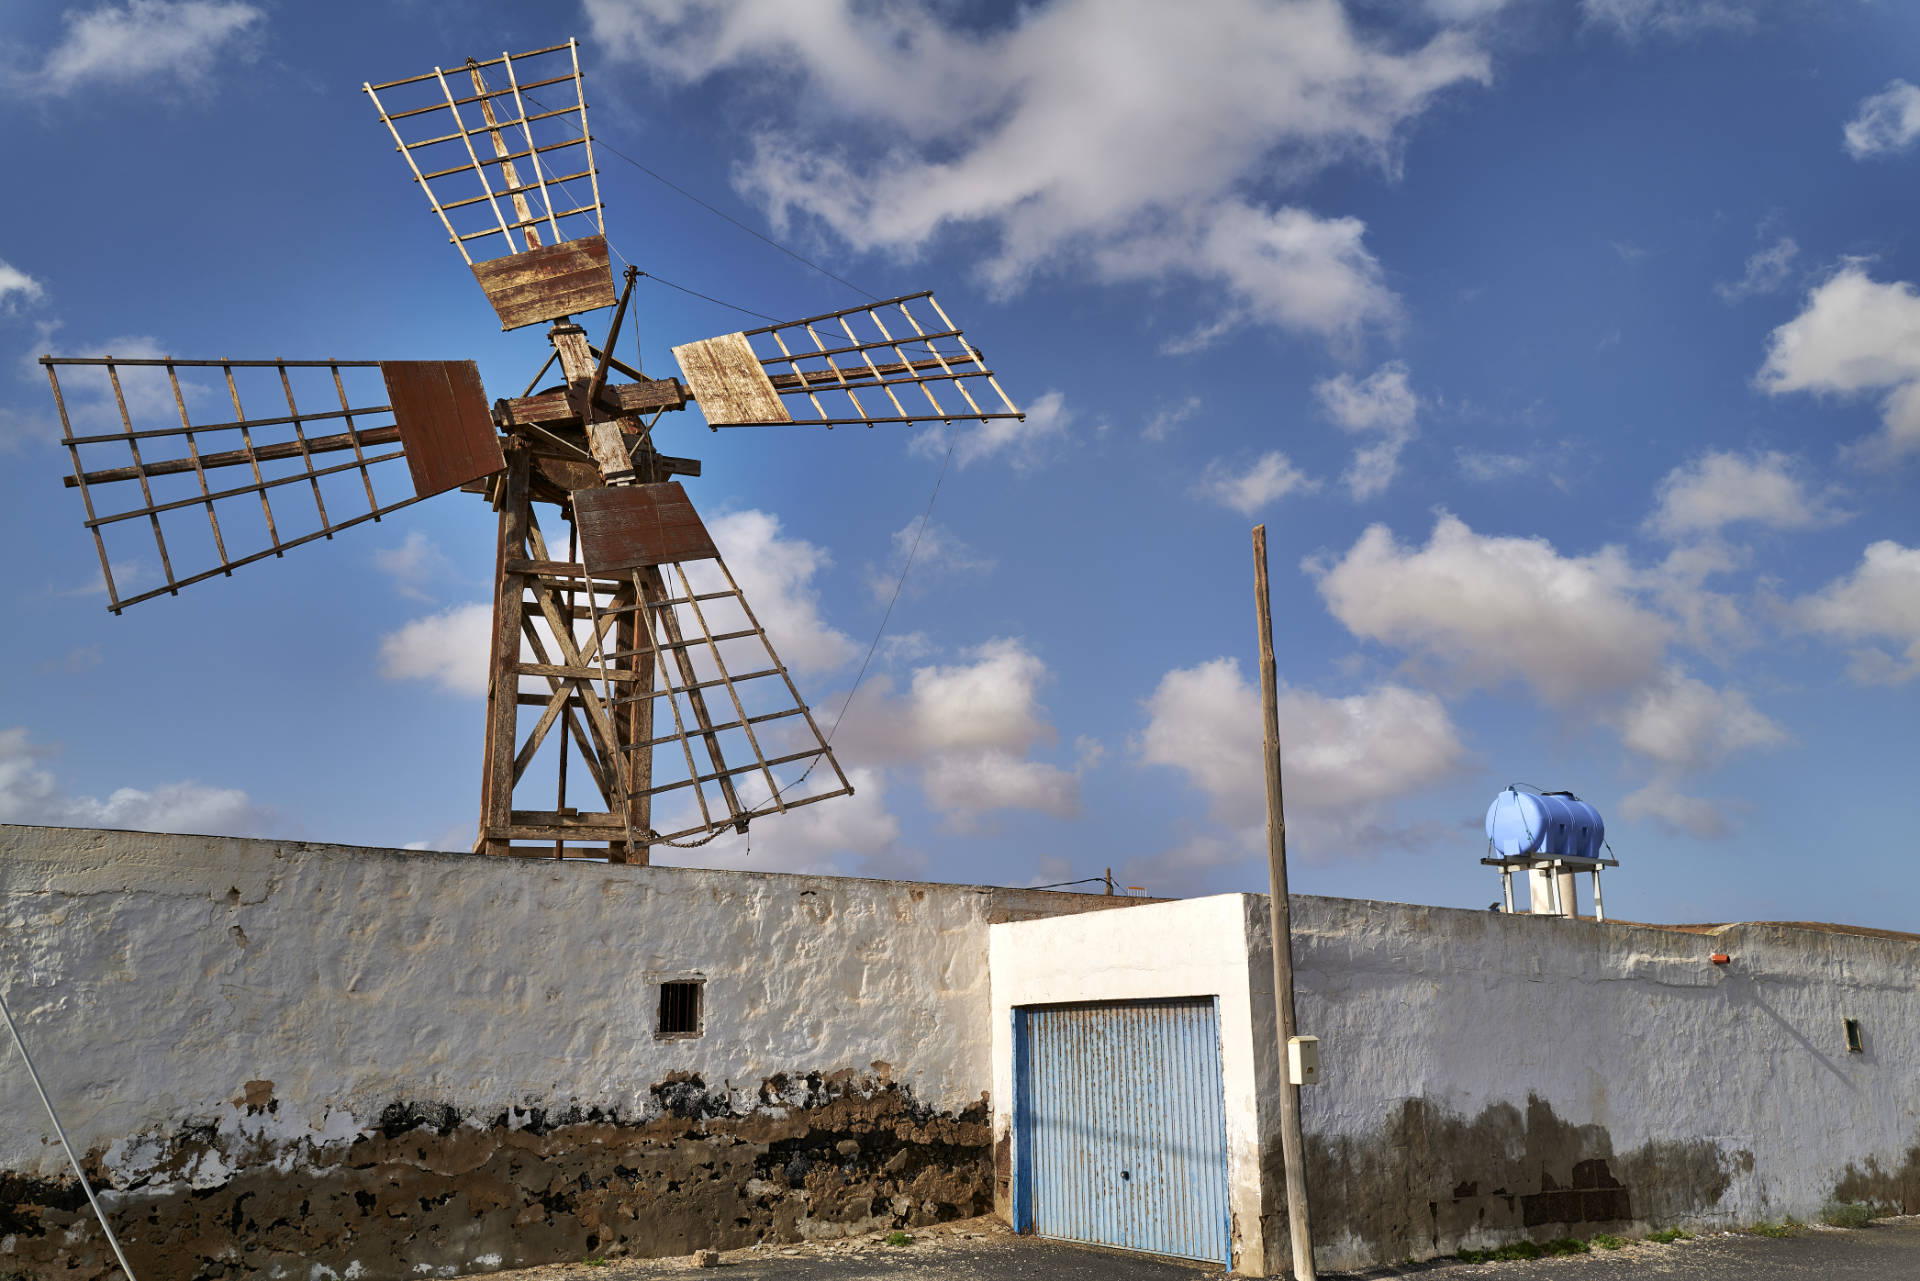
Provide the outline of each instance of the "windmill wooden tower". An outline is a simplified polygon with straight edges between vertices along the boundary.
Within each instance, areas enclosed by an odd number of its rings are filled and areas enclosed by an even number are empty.
[[[700,476],[700,462],[659,452],[653,434],[662,413],[697,403],[710,427],[903,423],[1021,417],[975,350],[927,292],[675,346],[682,378],[651,378],[614,355],[638,271],[629,266],[616,293],[575,41],[363,88],[506,331],[546,323],[550,354],[521,395],[489,401],[473,361],[217,360],[44,357],[69,456],[114,613],[452,490],[482,495],[499,514],[478,851],[646,861],[654,844],[698,844],[757,819],[853,791],[828,743],[677,478]],[[520,807],[516,796],[537,758],[551,764],[558,788],[550,808]],[[567,804],[569,760],[584,768],[604,808],[586,812]],[[149,538],[159,580],[123,596],[115,578],[146,573]],[[598,345],[577,318],[614,308]],[[569,532],[541,528],[539,506],[556,507]]]

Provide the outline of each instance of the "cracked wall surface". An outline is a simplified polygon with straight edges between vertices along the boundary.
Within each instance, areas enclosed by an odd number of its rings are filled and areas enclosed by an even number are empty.
[[[0,983],[137,1271],[162,1276],[416,1277],[618,1253],[658,1255],[906,1226],[980,1212],[991,1206],[986,931],[992,922],[1120,906],[1124,899],[955,886],[505,859],[264,841],[0,826]],[[9,1053],[0,1063],[0,1271],[85,1281],[110,1274],[111,1259],[23,1072]],[[659,981],[702,979],[704,1036],[656,1038]]]

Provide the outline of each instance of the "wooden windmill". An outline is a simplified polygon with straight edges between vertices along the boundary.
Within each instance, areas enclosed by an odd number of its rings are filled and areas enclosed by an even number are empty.
[[[852,792],[843,770],[676,476],[699,477],[700,462],[658,452],[652,434],[661,413],[698,402],[710,427],[903,423],[1021,417],[980,357],[928,292],[674,347],[683,378],[650,378],[614,356],[637,270],[616,294],[575,41],[364,88],[446,231],[507,331],[545,322],[551,353],[520,396],[489,401],[473,361],[219,360],[44,357],[86,517],[114,613],[452,490],[483,495],[499,514],[478,851],[645,861],[653,844],[697,844],[757,818]],[[518,808],[515,793],[537,759],[550,759],[559,789],[551,808]],[[567,805],[568,761],[578,757],[605,808],[587,813]],[[569,533],[549,540],[535,514],[536,505],[557,506]],[[615,311],[598,346],[575,318],[610,307]]]

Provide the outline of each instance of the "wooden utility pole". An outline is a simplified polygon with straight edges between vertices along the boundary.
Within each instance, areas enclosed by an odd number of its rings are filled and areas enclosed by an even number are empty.
[[[1300,1112],[1300,1086],[1292,1082],[1289,1067],[1289,1039],[1296,1035],[1296,1026],[1276,674],[1270,607],[1265,527],[1261,525],[1252,530],[1255,570],[1263,712],[1272,946],[1280,1086],[1281,1137],[1294,1276],[1297,1281],[1317,1281],[1313,1256]]]

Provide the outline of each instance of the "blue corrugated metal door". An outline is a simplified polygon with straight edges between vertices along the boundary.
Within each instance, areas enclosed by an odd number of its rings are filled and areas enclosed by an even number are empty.
[[[1032,1007],[1016,1010],[1016,1116],[1020,1153],[1015,1194],[1017,1224],[1037,1235],[1230,1264],[1230,1228],[1217,1003],[1210,997]]]

